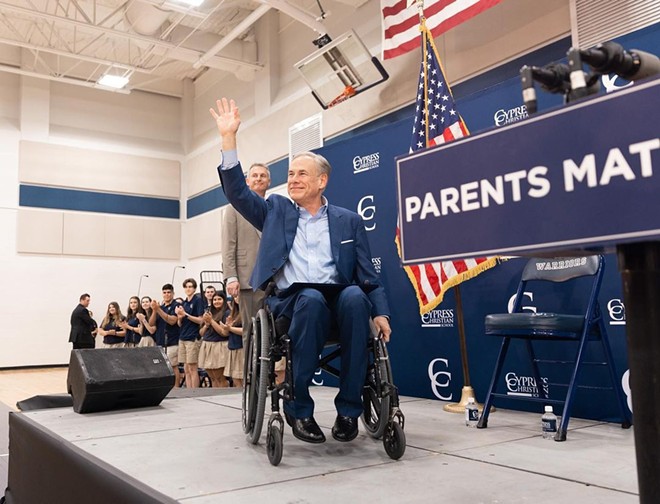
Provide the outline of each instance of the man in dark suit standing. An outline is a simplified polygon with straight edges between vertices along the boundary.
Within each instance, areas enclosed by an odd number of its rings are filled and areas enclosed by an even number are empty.
[[[92,333],[96,325],[89,312],[88,308],[90,301],[90,295],[86,293],[81,295],[79,303],[73,311],[71,315],[71,328],[69,340],[73,345],[73,349],[95,348],[95,339]]]
[[[292,321],[287,335],[291,338],[294,392],[294,400],[284,404],[285,414],[296,438],[307,442],[322,443],[326,438],[313,417],[314,403],[308,391],[318,364],[318,359],[333,324],[337,326],[341,347],[340,388],[335,400],[337,415],[332,431],[333,439],[344,442],[353,440],[358,434],[357,419],[363,411],[361,394],[366,375],[370,316],[386,342],[391,333],[387,300],[372,263],[369,245],[362,220],[356,213],[329,204],[323,194],[332,168],[324,157],[310,152],[297,154],[291,161],[288,172],[287,189],[291,199],[275,194],[265,200],[249,189],[245,182],[236,150],[236,138],[240,123],[240,113],[234,101],[225,98],[217,101],[218,110],[211,109],[222,140],[223,158],[219,173],[224,192],[232,206],[263,234],[255,266],[250,281],[254,288],[264,289],[269,281],[274,281],[277,287],[276,295],[266,301],[276,317],[285,316]]]

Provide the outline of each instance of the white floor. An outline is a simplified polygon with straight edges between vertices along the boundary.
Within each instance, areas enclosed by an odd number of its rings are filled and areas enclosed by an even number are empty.
[[[332,401],[335,389],[314,388],[317,421],[325,431],[329,441],[319,446],[297,441],[286,427],[282,463],[277,467],[270,466],[264,448],[265,433],[259,445],[248,445],[241,428],[240,394],[230,394],[193,398],[166,399],[159,407],[81,415],[68,408],[43,410],[23,413],[84,450],[183,503],[290,503],[437,502],[465,504],[490,503],[541,503],[621,504],[638,502],[633,430],[622,430],[620,426],[572,418],[567,442],[560,443],[540,438],[540,415],[499,409],[490,416],[488,429],[465,428],[462,415],[443,412],[443,402],[403,397],[401,407],[406,417],[407,451],[400,461],[389,460],[380,441],[369,438],[363,431],[353,443],[338,443],[329,436],[335,414]]]

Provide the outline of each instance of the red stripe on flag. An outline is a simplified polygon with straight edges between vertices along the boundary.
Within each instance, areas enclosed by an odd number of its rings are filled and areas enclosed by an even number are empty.
[[[414,266],[410,266],[410,270],[415,278],[415,289],[417,293],[422,304],[423,305],[427,304],[428,300],[421,286],[421,271],[420,266],[416,265],[412,265]]]
[[[401,0],[395,4],[383,7],[382,9],[383,17],[385,18],[389,16],[394,16],[398,14],[407,8],[407,0]]]
[[[467,264],[466,264],[464,260],[455,260],[457,261],[452,261],[452,263],[458,274],[462,273],[468,270]]]
[[[385,38],[388,39],[413,27],[419,25],[419,17],[415,8],[412,16],[407,18],[402,22],[391,26],[385,30]],[[441,11],[443,9],[455,2],[455,0],[441,0],[424,9],[424,14],[427,19]],[[387,16],[386,11],[388,9],[383,9],[383,14],[385,18]],[[394,15],[398,14],[402,10],[398,8],[398,11],[394,12]],[[402,2],[405,6],[406,1],[397,3],[398,7]]]
[[[441,273],[441,283],[444,284],[448,279],[447,273],[442,265],[442,263],[439,263],[439,265]],[[437,293],[440,294],[440,292]]]
[[[456,2],[458,0],[439,0],[423,10],[427,20],[426,25],[431,31],[433,36],[436,37],[493,6],[497,4],[502,0],[481,0],[477,3],[462,10],[451,17],[433,26],[434,20],[430,18],[448,6]],[[401,0],[393,6],[389,6],[381,9],[384,28],[384,40],[390,40],[396,35],[405,32],[414,26],[419,24],[419,18],[417,9],[408,9],[410,15],[401,23],[389,25],[392,21],[387,18],[401,13],[405,7],[405,1]],[[383,51],[383,59],[389,59],[413,50],[421,45],[420,37],[415,32],[411,38],[400,43],[395,47]]]
[[[466,127],[463,121],[459,121],[460,128],[463,134],[463,136],[468,136],[469,134],[469,132]]]
[[[473,17],[485,10],[497,4],[501,0],[482,0],[482,1],[472,6],[465,9],[434,27],[430,28],[434,38]]]
[[[432,264],[424,264],[426,275],[431,288],[434,293],[440,292],[441,288],[441,283],[434,268]]]

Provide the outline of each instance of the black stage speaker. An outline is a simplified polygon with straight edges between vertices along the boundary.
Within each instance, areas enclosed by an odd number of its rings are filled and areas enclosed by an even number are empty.
[[[141,348],[72,349],[67,379],[67,388],[73,399],[73,410],[78,413],[85,413],[130,408],[154,406],[158,405],[175,384],[174,372],[162,347],[145,347]]]

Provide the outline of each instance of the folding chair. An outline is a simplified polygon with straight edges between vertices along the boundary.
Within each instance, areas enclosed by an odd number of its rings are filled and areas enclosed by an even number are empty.
[[[621,415],[623,428],[630,428],[631,420],[620,384],[614,369],[612,354],[598,300],[605,260],[601,256],[570,258],[534,258],[529,260],[523,271],[516,295],[512,313],[487,315],[485,319],[485,335],[503,337],[501,348],[498,356],[481,417],[476,427],[486,429],[490,410],[495,397],[564,406],[555,441],[565,440],[581,367],[586,364],[608,366],[612,387],[588,387],[599,389],[614,390]],[[589,297],[584,312],[578,315],[561,313],[523,312],[523,294],[532,287],[543,289],[539,283],[563,283],[562,288],[570,297],[570,305],[578,304],[573,297],[578,290],[571,290],[576,283],[588,281],[591,276],[591,283],[588,287]],[[512,339],[523,339],[531,362],[534,379],[537,386],[538,396],[511,395],[495,392]],[[577,346],[574,361],[541,360],[536,357],[532,344],[533,340],[567,342]],[[569,384],[549,383],[547,389],[542,383],[538,363],[572,364]],[[587,362],[583,360],[587,341],[600,341],[605,362]],[[566,395],[560,399],[550,397],[550,386],[567,387]],[[534,302],[538,305],[544,301],[535,295]]]

